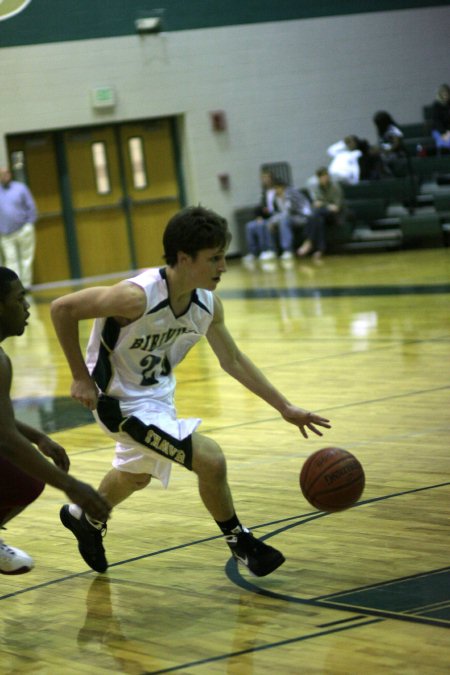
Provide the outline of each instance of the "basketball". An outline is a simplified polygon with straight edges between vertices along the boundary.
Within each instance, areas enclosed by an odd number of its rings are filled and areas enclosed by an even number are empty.
[[[319,450],[309,456],[303,465],[300,474],[300,487],[304,497],[310,504],[321,511],[332,512],[344,510],[355,504],[361,496],[365,485],[365,474],[362,466],[356,457],[346,450],[334,447],[328,447]]]

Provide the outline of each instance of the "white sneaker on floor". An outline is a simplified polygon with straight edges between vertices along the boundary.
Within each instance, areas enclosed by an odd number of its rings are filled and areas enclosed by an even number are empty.
[[[265,250],[267,251],[263,251],[259,256],[259,259],[262,260],[271,260],[275,258],[275,252],[270,250]]]
[[[34,561],[28,554],[21,550],[7,545],[4,541],[0,539],[0,574],[14,575],[23,574],[29,572],[34,566]]]
[[[261,270],[265,272],[274,272],[278,269],[275,261],[270,260],[268,261],[261,261],[260,266]]]
[[[293,258],[293,254],[291,251],[287,250],[281,254],[281,260],[290,260]]]

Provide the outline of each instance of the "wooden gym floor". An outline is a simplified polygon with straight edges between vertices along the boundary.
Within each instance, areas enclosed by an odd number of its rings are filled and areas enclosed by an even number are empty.
[[[176,466],[167,492],[156,482],[115,509],[105,543],[111,566],[105,576],[89,571],[77,553],[75,539],[59,524],[58,511],[65,498],[51,487],[1,534],[8,543],[24,549],[35,558],[36,568],[25,576],[0,578],[0,674],[48,674],[169,673],[204,675],[320,674],[343,675],[382,673],[433,675],[450,672],[450,446],[450,332],[450,249],[441,249],[329,256],[320,267],[308,262],[250,270],[232,260],[218,292],[224,301],[228,325],[240,345],[287,396],[300,405],[328,415],[334,426],[324,437],[305,440],[269,407],[222,373],[205,341],[198,345],[178,370],[178,405],[180,416],[202,416],[202,431],[212,435],[225,449],[237,512],[248,527],[284,552],[288,561],[272,575],[260,580],[235,567],[215,526],[201,504],[193,475]],[[48,301],[71,289],[40,288],[33,293],[31,322],[24,336],[4,342],[15,369],[14,396],[17,416],[46,429],[69,450],[74,474],[96,485],[110,465],[113,444],[92,424],[90,414],[68,398],[69,375],[49,322]],[[331,515],[317,512],[304,501],[298,486],[299,471],[308,454],[327,445],[343,447],[357,455],[366,470],[366,488],[360,502],[351,510]],[[83,325],[83,340],[88,336],[89,324]]]

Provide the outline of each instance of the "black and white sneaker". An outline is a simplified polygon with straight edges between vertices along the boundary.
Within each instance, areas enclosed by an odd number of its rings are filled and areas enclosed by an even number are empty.
[[[87,521],[85,513],[83,512],[80,519],[75,518],[69,511],[69,505],[64,505],[60,511],[60,518],[63,525],[72,532],[78,541],[78,548],[81,555],[87,565],[97,572],[102,573],[106,571],[108,567],[102,540],[107,528],[106,523],[99,529],[96,528]]]
[[[257,539],[253,535],[249,530],[245,530],[238,533],[225,536],[226,541],[231,550],[234,559],[246,566],[252,574],[259,577],[268,575],[279,567],[285,560],[284,556],[281,552]]]

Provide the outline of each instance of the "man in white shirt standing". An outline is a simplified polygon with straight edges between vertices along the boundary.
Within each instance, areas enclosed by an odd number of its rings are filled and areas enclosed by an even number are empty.
[[[29,290],[32,284],[33,274],[33,266],[35,250],[35,223],[37,215],[36,206],[32,195],[28,187],[23,183],[12,180],[11,172],[6,168],[0,168],[0,250],[5,266],[15,271],[20,278],[25,289]]]

